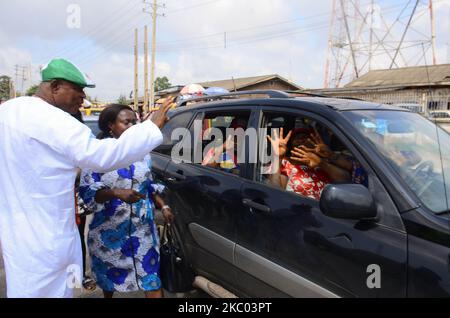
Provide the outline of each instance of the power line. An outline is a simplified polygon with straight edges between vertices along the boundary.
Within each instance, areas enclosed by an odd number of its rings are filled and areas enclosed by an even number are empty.
[[[242,38],[238,40],[227,40],[227,47],[232,47],[241,46],[257,42],[270,40],[270,39],[286,37],[287,36],[291,36],[307,32],[316,31],[327,28],[327,24],[322,24],[307,28],[303,28],[299,27],[294,31],[273,33],[269,35],[265,34],[259,35],[253,35]],[[223,44],[215,44],[217,45],[212,44],[209,46],[183,46],[167,49],[161,49],[160,52],[172,52],[178,50],[184,50],[182,51],[191,50],[203,50],[208,49],[223,48]]]
[[[392,62],[390,68],[391,70],[393,66],[394,66],[396,58],[397,57],[408,30],[411,23],[411,21],[412,21],[416,11],[419,4],[419,0],[417,0],[407,24],[405,29],[402,35],[402,37],[399,44],[395,54],[392,60]]]
[[[113,13],[100,23],[94,27],[88,32],[81,37],[76,40],[69,46],[55,53],[51,56],[49,58],[56,56],[65,56],[63,55],[73,56],[75,52],[80,51],[88,45],[91,38],[99,34],[108,36],[112,31],[117,30],[117,28],[113,29],[110,27],[115,27],[118,21],[128,22],[137,15],[130,17],[129,14],[136,9],[136,5],[131,1],[127,1],[124,5],[113,11]],[[106,34],[107,29],[110,31]]]
[[[330,13],[322,13],[324,14],[319,14],[302,18],[298,18],[269,24],[261,25],[237,29],[228,30],[220,32],[209,34],[192,37],[176,40],[167,41],[159,42],[160,45],[175,43],[191,41],[191,40],[196,39],[206,38],[216,36],[220,36],[222,37],[224,33],[230,34],[235,33],[251,30],[270,27],[275,26],[297,22],[301,20],[303,21],[319,17],[327,16]]]
[[[70,57],[78,56],[83,53],[87,51],[86,48],[91,45],[105,46],[109,45],[109,43],[113,42],[116,37],[117,39],[117,34],[123,34],[127,30],[132,30],[136,25],[136,23],[140,23],[143,19],[141,12],[136,12],[130,16],[126,16],[126,19],[123,20],[121,24],[117,26],[117,28],[109,30],[108,33],[104,33],[105,40],[98,40],[97,43],[92,43],[87,41],[82,45],[73,50],[71,54],[67,55]],[[130,24],[129,21],[135,21],[134,24]]]
[[[269,34],[265,33],[264,35],[256,35],[256,39],[254,34],[242,37],[235,40],[227,40],[230,42],[230,46],[242,45],[255,42],[281,37],[298,34],[307,31],[319,30],[326,26],[323,24],[318,25],[312,25],[319,28],[316,28],[303,30],[304,27],[295,27],[285,30],[273,32]],[[223,43],[218,44],[198,43],[189,43],[189,45],[164,45],[162,44],[177,43],[182,43],[194,39],[201,39],[216,36],[223,36],[223,32],[219,32],[213,34],[205,35],[172,41],[158,42],[161,48],[156,51],[161,52],[171,52],[179,49],[186,50],[196,50],[216,48],[223,48]],[[296,22],[302,20],[314,19],[314,18],[326,16],[328,14],[324,13],[301,18],[300,18],[263,25],[231,30],[225,32],[228,34],[236,33],[249,30],[261,29]],[[102,56],[107,53],[106,49],[103,53],[99,52],[94,55],[96,57]],[[119,46],[114,44],[114,42],[119,42],[116,40],[107,48]],[[398,6],[398,5],[387,7],[391,9]],[[308,28],[312,26],[307,26]]]
[[[305,17],[282,21],[274,23],[243,28],[223,31],[220,32],[190,37],[182,39],[168,41],[158,42],[158,45],[162,45],[167,44],[185,42],[191,42],[191,40],[207,38],[212,37],[221,37],[222,39],[224,33],[227,33],[227,35],[234,33],[239,33],[244,31],[265,28],[286,24],[313,19],[320,17],[329,16],[330,12],[326,12]],[[397,5],[388,6],[382,9],[388,12],[393,10],[401,6],[397,4]]]
[[[179,8],[172,10],[167,12],[167,14],[171,14],[176,13],[181,11],[185,11],[200,7],[205,6],[222,1],[224,0],[212,0],[210,1],[209,1],[197,4],[192,5]]]
[[[79,59],[80,54],[74,58],[79,62],[76,64],[83,65],[88,61],[92,61],[107,54],[109,54],[111,49],[119,47],[120,45],[124,45],[124,40],[131,40],[130,35],[132,31],[136,28],[142,28],[146,21],[141,17],[140,23],[129,28],[124,29],[109,40],[107,44],[100,47],[95,51],[93,53],[92,51],[87,54],[83,55]],[[132,46],[130,43],[130,49]]]
[[[325,71],[326,77],[324,83],[330,83],[339,88],[342,79],[347,77],[345,73],[349,73],[347,65],[352,65],[354,69],[352,74],[365,73],[369,64],[369,70],[373,68],[371,62],[373,57],[385,56],[393,68],[408,64],[408,59],[413,53],[412,49],[423,43],[430,43],[430,36],[415,29],[414,23],[420,22],[429,8],[418,1],[408,0],[390,7],[381,7],[377,11],[381,25],[375,27],[371,18],[367,20],[367,15],[374,12],[373,8],[375,1],[372,1],[372,10],[365,13],[358,0],[340,1],[339,10],[343,11],[330,26],[330,40],[328,58]],[[394,12],[395,7],[402,7],[400,14],[396,15],[394,22],[388,24],[385,19],[386,14]],[[377,64],[386,63],[381,59],[377,58]],[[408,19],[408,23],[404,23],[403,19]],[[343,27],[345,20],[347,25]]]
[[[265,28],[278,25],[292,23],[301,20],[305,20],[322,16],[324,16],[327,14],[319,14],[312,16],[274,23],[245,28],[226,31],[227,33],[240,32],[248,30],[256,29],[261,28]],[[83,46],[75,48],[70,48],[66,50],[73,52],[68,56],[72,56],[77,58],[81,55],[77,52],[83,52],[83,48],[90,44],[85,41]],[[103,45],[103,49],[114,47],[116,47],[119,45],[113,45],[118,42],[117,40],[117,32],[113,32],[115,34],[110,36],[111,40],[108,41],[106,45]],[[182,8],[185,9],[196,7],[213,3],[219,1],[210,1]],[[199,39],[218,35],[222,36],[223,32],[205,36],[193,37]],[[177,43],[188,41],[193,38],[184,39],[172,41],[167,41],[167,43],[172,42]],[[125,14],[126,15],[122,15],[122,19],[127,16],[127,21],[135,19],[136,14],[131,18]],[[82,61],[92,55],[82,55]],[[93,56],[97,56],[100,53],[96,52]],[[93,33],[91,30],[90,34],[95,34],[95,30]],[[127,13],[131,13],[129,9]],[[113,33],[112,29],[110,33]],[[119,33],[123,35],[123,32]],[[159,46],[162,43],[158,43]],[[106,24],[106,22],[102,24]]]

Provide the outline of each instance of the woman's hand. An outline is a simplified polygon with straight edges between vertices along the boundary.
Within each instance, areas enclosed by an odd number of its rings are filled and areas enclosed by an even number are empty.
[[[134,190],[128,189],[113,189],[114,193],[114,196],[122,201],[127,203],[132,204],[136,203],[146,198],[146,196]]]
[[[323,159],[314,153],[312,152],[308,152],[307,148],[303,146],[291,150],[291,155],[292,153],[291,159],[294,163],[298,163],[303,165],[307,165],[309,168],[314,169],[321,165]]]
[[[224,152],[229,151],[234,151],[235,147],[234,136],[232,135],[228,136],[228,137],[223,145],[223,150]]]
[[[292,131],[288,133],[288,134],[285,138],[284,136],[284,128],[280,128],[280,136],[278,135],[278,131],[274,129],[274,136],[273,140],[271,136],[267,136],[268,139],[272,145],[272,149],[277,157],[282,158],[286,155],[288,143],[292,135]]]
[[[174,214],[172,212],[171,208],[168,206],[164,206],[161,210],[162,213],[166,224],[172,224],[174,221]]]
[[[172,224],[174,220],[174,215],[172,212],[171,208],[167,205],[166,206],[165,202],[160,195],[156,194],[153,194],[153,197],[155,201],[157,207],[160,208],[162,214],[164,218],[165,223],[168,224]]]
[[[311,135],[311,139],[308,139],[309,143],[314,147],[312,148],[306,148],[307,152],[312,152],[319,156],[323,158],[328,158],[332,157],[334,153],[333,152],[328,145],[325,144],[321,136],[317,131],[318,130],[314,130],[314,131]]]

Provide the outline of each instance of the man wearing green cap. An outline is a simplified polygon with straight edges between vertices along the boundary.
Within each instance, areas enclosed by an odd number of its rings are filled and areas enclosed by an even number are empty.
[[[141,159],[162,142],[161,129],[167,121],[167,113],[170,108],[171,99],[148,120],[129,129],[118,139],[97,140],[91,133],[90,129],[69,115],[77,112],[86,96],[83,90],[86,87],[94,87],[77,67],[62,58],[51,61],[42,71],[42,81],[35,96],[17,98],[4,103],[0,108],[0,166],[2,170],[0,174],[0,238],[5,266],[8,297],[69,297],[73,296],[74,278],[79,280],[82,270],[81,244],[75,220],[74,185],[77,169],[87,169],[101,172],[105,172],[125,167]]]

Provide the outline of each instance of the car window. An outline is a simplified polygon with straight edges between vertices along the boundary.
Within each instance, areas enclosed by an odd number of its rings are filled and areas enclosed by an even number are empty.
[[[236,113],[230,112],[226,114],[210,114],[206,113],[200,124],[201,128],[199,131],[200,135],[195,137],[196,141],[201,143],[196,150],[201,152],[201,162],[196,162],[196,164],[236,175],[240,175],[242,165],[245,161],[245,150],[244,141],[245,132],[248,127],[250,112],[240,112]]]
[[[98,125],[98,117],[84,117],[84,124],[90,128],[94,136],[96,136],[100,133],[100,129]]]
[[[262,160],[258,167],[257,181],[313,200],[320,201],[321,195],[327,184],[349,183],[360,184],[368,187],[368,176],[365,170],[354,156],[331,130],[317,122],[308,118],[288,114],[284,115],[265,113],[262,122],[262,131],[266,133],[268,137],[268,158],[277,158],[272,155],[279,155],[279,160]]]
[[[430,115],[431,118],[450,118],[450,114],[449,112],[441,111],[439,112],[431,112]]]
[[[449,186],[450,182],[450,135],[432,122],[417,114],[398,111],[351,111],[344,114],[361,133],[375,146],[427,208],[436,213],[442,213],[449,210],[450,194]]]
[[[163,142],[159,147],[155,149],[155,153],[156,152],[170,156],[173,146],[181,140],[181,136],[177,139],[173,140],[172,135],[175,129],[180,128],[187,128],[192,118],[193,113],[189,112],[185,112],[180,114],[174,115],[170,120],[164,127],[162,130],[163,138]]]

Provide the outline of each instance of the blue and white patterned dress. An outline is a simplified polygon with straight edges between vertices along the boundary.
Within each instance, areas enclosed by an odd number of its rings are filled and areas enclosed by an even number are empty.
[[[88,244],[90,254],[92,261],[92,270],[99,287],[106,291],[130,292],[139,290],[154,291],[161,289],[161,282],[159,276],[159,238],[156,226],[154,222],[154,206],[150,194],[157,192],[161,192],[164,187],[153,183],[151,172],[151,156],[146,156],[143,160],[134,164],[127,168],[104,174],[92,172],[84,172],[81,179],[79,194],[89,208],[95,212],[94,217],[89,229]],[[98,190],[105,189],[133,189],[147,196],[147,198],[135,204],[128,204],[118,199],[114,199],[103,204],[95,202],[95,195]]]

